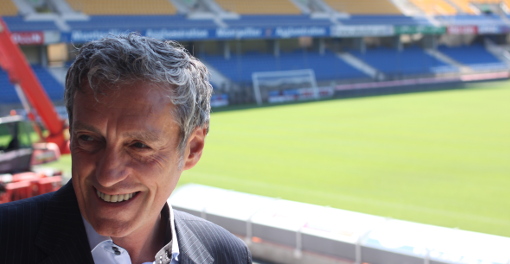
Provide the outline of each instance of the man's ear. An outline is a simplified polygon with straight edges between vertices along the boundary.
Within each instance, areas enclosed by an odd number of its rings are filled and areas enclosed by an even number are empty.
[[[184,154],[184,165],[183,169],[185,170],[190,169],[196,165],[200,159],[202,154],[205,142],[205,138],[207,133],[207,128],[198,127],[194,130],[190,136],[188,140]]]

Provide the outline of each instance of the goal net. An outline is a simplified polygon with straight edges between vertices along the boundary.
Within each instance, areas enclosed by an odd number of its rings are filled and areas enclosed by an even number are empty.
[[[280,71],[264,72],[256,72],[252,73],[252,77],[254,93],[257,104],[282,102],[300,100],[315,99],[319,99],[319,93],[316,82],[315,74],[312,69],[305,69],[301,70]]]

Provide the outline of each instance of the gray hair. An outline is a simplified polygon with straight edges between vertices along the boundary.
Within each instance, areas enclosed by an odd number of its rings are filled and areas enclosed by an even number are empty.
[[[183,150],[190,135],[197,127],[209,128],[210,112],[210,99],[212,92],[212,87],[209,81],[209,74],[205,66],[198,60],[191,55],[179,44],[173,41],[163,41],[146,37],[133,33],[128,35],[110,36],[85,44],[79,49],[76,59],[67,72],[65,86],[65,97],[66,105],[71,125],[74,96],[77,90],[83,90],[87,83],[96,95],[114,84],[119,84],[139,80],[151,82],[157,84],[168,91],[168,96],[176,108],[172,113],[180,126],[180,138],[179,149]]]

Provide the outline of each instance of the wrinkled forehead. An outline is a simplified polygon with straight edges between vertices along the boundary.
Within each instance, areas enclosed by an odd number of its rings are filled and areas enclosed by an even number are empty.
[[[85,77],[82,81],[74,95],[75,100],[80,94],[85,95],[93,95],[97,99],[117,96],[121,93],[125,93],[127,90],[136,91],[141,93],[156,90],[162,93],[160,95],[171,99],[174,95],[175,85],[164,83],[156,82],[152,80],[135,77],[125,77],[127,78],[115,80],[114,82],[102,80],[98,78],[93,78],[93,83],[90,83]]]

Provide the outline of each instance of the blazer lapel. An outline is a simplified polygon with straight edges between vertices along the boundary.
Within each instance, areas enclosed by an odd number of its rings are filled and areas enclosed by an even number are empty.
[[[42,263],[94,263],[90,252],[90,248],[74,191],[71,180],[66,185],[56,192],[48,203],[40,229],[36,239],[36,244],[47,254],[47,258]]]
[[[180,253],[179,254],[179,264],[209,264],[214,262],[214,259],[207,249],[193,232],[188,225],[188,222],[181,218],[179,213],[174,210],[175,220],[175,225]]]

